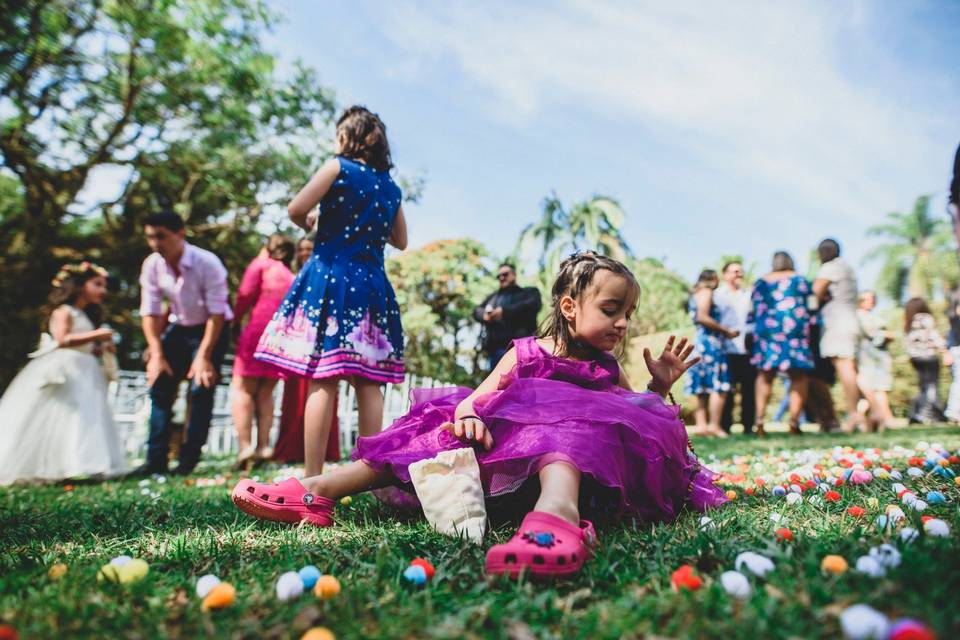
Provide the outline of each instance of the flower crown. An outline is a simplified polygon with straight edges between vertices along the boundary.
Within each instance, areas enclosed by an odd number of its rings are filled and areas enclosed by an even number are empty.
[[[54,287],[61,287],[69,276],[81,275],[91,271],[95,272],[97,276],[108,277],[108,271],[104,268],[94,263],[88,261],[84,261],[79,263],[63,265],[53,279],[52,283]]]

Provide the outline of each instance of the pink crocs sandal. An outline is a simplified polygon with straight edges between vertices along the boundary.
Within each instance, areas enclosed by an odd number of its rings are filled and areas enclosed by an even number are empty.
[[[506,574],[513,578],[517,577],[522,571],[527,570],[534,576],[566,576],[578,572],[596,545],[596,534],[591,522],[583,520],[578,527],[550,513],[534,511],[527,514],[516,534],[506,543],[493,546],[488,552],[486,558],[486,569],[489,574]]]
[[[317,526],[324,527],[333,525],[333,517],[334,501],[308,492],[301,482],[295,478],[289,478],[277,484],[261,484],[248,479],[241,480],[232,491],[232,500],[239,509],[252,516],[268,520],[292,523],[304,521]]]

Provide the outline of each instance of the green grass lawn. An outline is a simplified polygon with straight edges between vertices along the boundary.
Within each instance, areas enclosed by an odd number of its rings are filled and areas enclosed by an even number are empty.
[[[667,525],[603,525],[598,554],[576,578],[550,583],[486,579],[483,572],[484,549],[512,535],[510,524],[496,527],[482,548],[434,534],[421,518],[384,507],[367,494],[337,510],[338,526],[326,530],[254,521],[234,508],[228,495],[234,478],[219,486],[188,486],[181,478],[142,487],[135,481],[0,490],[0,621],[18,629],[21,638],[180,638],[299,638],[310,626],[326,626],[340,638],[630,638],[634,637],[783,638],[839,638],[838,613],[849,604],[865,602],[894,618],[909,617],[924,621],[943,639],[960,635],[960,558],[958,502],[960,486],[937,475],[902,481],[923,499],[930,488],[944,492],[948,501],[925,511],[950,523],[949,538],[922,535],[911,544],[903,543],[895,531],[882,533],[874,523],[887,504],[898,504],[889,480],[877,479],[868,485],[839,487],[842,501],[819,506],[806,501],[791,507],[768,491],[744,494],[755,475],[776,473],[783,452],[809,448],[823,453],[838,445],[891,450],[898,445],[913,448],[919,441],[938,442],[954,453],[960,448],[959,428],[902,429],[882,435],[771,437],[764,441],[741,437],[694,443],[707,466],[736,474],[733,456],[753,455],[745,481],[733,502],[711,513],[716,528],[700,529],[700,514],[690,513]],[[341,579],[341,596],[321,602],[308,593],[290,603],[277,601],[273,588],[278,575],[309,563]],[[733,568],[736,555],[749,549],[772,557],[777,568],[763,580],[751,577],[753,596],[739,603],[722,591],[718,575]],[[97,569],[120,553],[142,558],[151,565],[146,580],[126,586],[97,582]],[[210,572],[237,587],[237,602],[226,610],[204,612],[194,591],[196,578]],[[903,562],[880,579],[852,571],[857,558],[885,540],[901,548]],[[425,556],[437,566],[436,578],[424,588],[411,588],[400,577],[410,558]],[[698,592],[673,592],[670,573],[682,564],[693,564],[706,583]],[[844,556],[852,570],[831,578],[821,574],[820,562],[827,553]],[[772,512],[782,514],[796,537],[792,544],[774,542]],[[62,561],[69,569],[58,581],[47,577],[48,567]],[[910,525],[922,530],[919,514],[904,506]],[[196,477],[211,477],[226,467],[210,464]],[[867,508],[862,519],[845,514],[852,504]],[[889,461],[902,472],[908,467],[906,457]]]

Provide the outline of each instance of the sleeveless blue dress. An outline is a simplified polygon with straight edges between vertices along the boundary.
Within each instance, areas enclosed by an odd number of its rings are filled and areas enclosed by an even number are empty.
[[[702,360],[688,370],[685,390],[686,394],[697,395],[708,394],[714,392],[722,393],[730,390],[728,363],[727,356],[724,349],[724,337],[720,333],[709,330],[696,321],[697,313],[695,300],[691,297],[688,304],[688,311],[696,326],[695,343],[695,352]],[[710,317],[719,324],[721,318],[720,311],[716,304],[711,304]]]
[[[386,171],[379,171],[339,155],[340,173],[321,203],[314,251],[297,276],[285,298],[262,334],[254,357],[298,375],[314,379],[357,376],[380,382],[402,382],[404,375],[403,352],[404,346],[399,307],[384,268],[384,247],[390,235],[402,197],[401,191]]]

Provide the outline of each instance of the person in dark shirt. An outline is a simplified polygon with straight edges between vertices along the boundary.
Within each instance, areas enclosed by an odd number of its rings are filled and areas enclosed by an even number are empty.
[[[534,335],[537,327],[537,315],[541,307],[541,298],[539,290],[534,287],[521,287],[517,285],[515,268],[510,263],[502,263],[498,269],[499,289],[488,296],[474,311],[474,318],[483,325],[482,348],[489,358],[489,366],[492,371],[511,345],[512,340]]]

